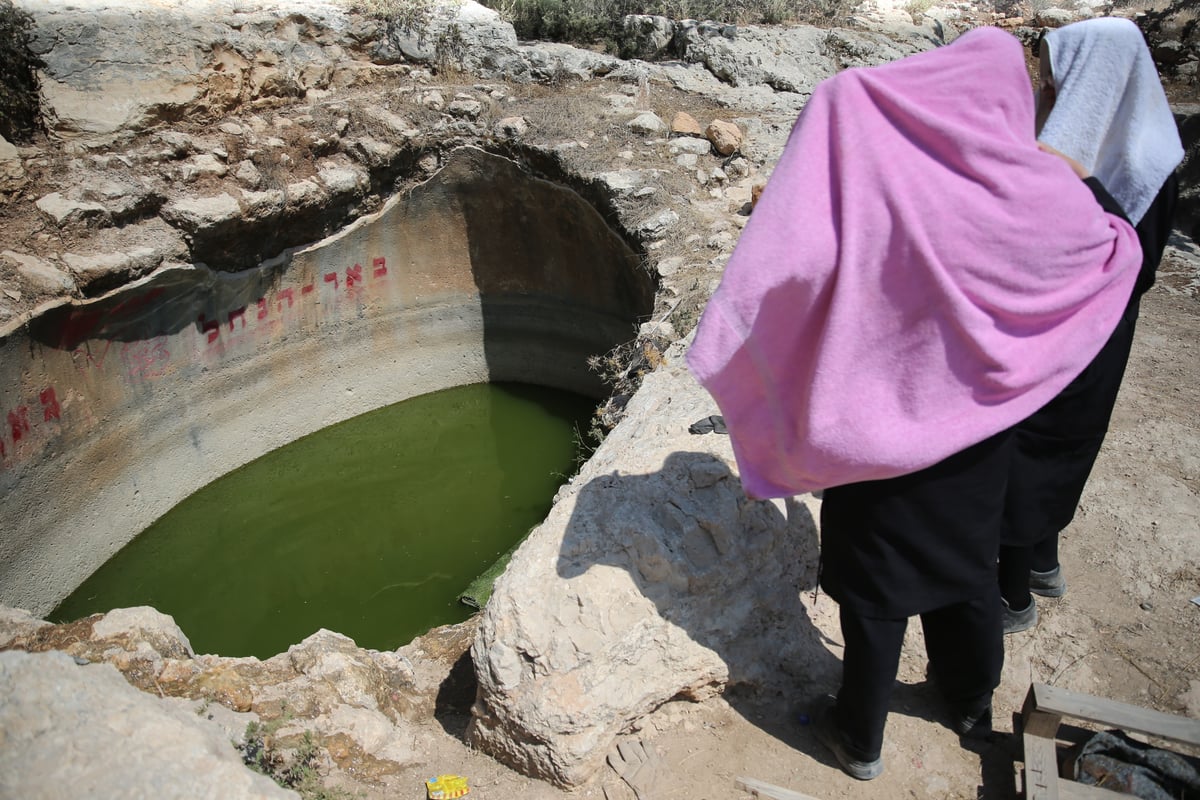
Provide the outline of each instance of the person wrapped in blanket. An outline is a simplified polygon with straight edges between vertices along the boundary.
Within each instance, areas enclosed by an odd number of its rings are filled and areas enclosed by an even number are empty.
[[[1179,184],[1174,171],[1184,155],[1179,133],[1144,38],[1134,22],[1118,18],[1096,18],[1049,31],[1040,44],[1037,131],[1039,140],[1072,158],[1102,182],[1116,204],[1110,210],[1125,214],[1134,225],[1144,253],[1140,273],[1124,312],[1101,351],[1065,389],[1016,428],[1000,555],[999,577],[1004,605],[1004,632],[1009,635],[1037,624],[1037,607],[1031,593],[1060,598],[1067,588],[1058,557],[1059,533],[1070,524],[1105,436],[1130,352],[1142,295],[1152,286],[1174,218]]]
[[[881,66],[846,70],[818,85],[799,118],[702,318],[687,357],[690,369],[715,400],[727,425],[742,485],[750,498],[777,498],[821,489],[821,586],[839,605],[843,650],[841,688],[816,720],[816,732],[848,775],[868,780],[881,774],[884,730],[907,620],[920,616],[932,676],[946,702],[946,722],[964,735],[991,731],[991,696],[999,681],[1004,651],[997,563],[1014,427],[1059,394],[1099,352],[1124,312],[1142,260],[1138,238],[1097,179],[1081,180],[1069,160],[1041,149],[1034,136],[1034,102],[1020,42],[1002,30],[981,27],[948,45]]]

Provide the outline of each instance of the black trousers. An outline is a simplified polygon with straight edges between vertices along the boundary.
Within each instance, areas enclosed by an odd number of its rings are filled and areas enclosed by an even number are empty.
[[[963,712],[975,710],[987,703],[999,682],[1003,661],[1001,614],[998,589],[994,583],[977,598],[920,614],[932,676],[951,709]],[[880,619],[863,616],[843,606],[840,611],[844,641],[843,678],[836,706],[837,720],[854,758],[872,760],[880,756],[889,704],[908,618]]]
[[[821,585],[839,605],[845,646],[842,683],[836,709],[838,723],[855,758],[872,761],[880,753],[887,714],[908,617],[920,615],[934,678],[953,710],[976,710],[998,685],[1003,659],[1001,612],[996,566],[1012,437],[1007,430],[922,470],[894,478],[826,489],[821,510],[822,566]]]
[[[1014,428],[1014,448],[1009,476],[999,557],[999,578],[1002,595],[1012,609],[1024,609],[1030,603],[1029,570],[1049,571],[1058,566],[1058,535],[1071,521],[1104,440],[1127,365],[1139,312],[1139,297],[1133,297],[1119,322],[1099,354],[1061,393]]]

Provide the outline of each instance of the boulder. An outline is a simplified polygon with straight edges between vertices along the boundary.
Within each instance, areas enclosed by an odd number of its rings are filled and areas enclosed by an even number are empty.
[[[661,58],[669,54],[675,31],[675,23],[670,19],[663,16],[639,14],[625,16],[622,20],[621,35],[618,42],[618,49],[622,58],[633,58],[651,61]]]
[[[747,499],[734,472],[728,437],[689,435],[687,425],[715,411],[681,362],[681,352],[667,352],[667,365],[649,374],[629,404],[625,420],[612,431],[577,477],[562,489],[546,521],[529,535],[500,579],[484,611],[472,652],[480,688],[467,738],[477,746],[519,770],[568,788],[583,785],[597,772],[619,733],[631,729],[639,719],[672,699],[701,699],[736,684],[770,687],[781,681],[825,679],[837,674],[838,660],[825,649],[820,631],[836,631],[836,604],[808,607],[800,594],[815,585],[819,546],[811,509],[799,500],[768,502]]]
[[[16,0],[34,19],[31,49],[45,63],[40,75],[44,117],[54,135],[104,141],[121,131],[142,131],[180,117],[212,117],[245,103],[264,98],[298,96],[330,86],[348,50],[359,50],[363,44],[352,39],[347,9],[324,0],[285,0],[270,10],[222,3],[219,14],[210,5],[178,0],[133,0],[133,14],[129,3],[105,0],[81,4],[65,0]],[[328,40],[331,32],[346,31],[336,43]]]
[[[69,656],[61,652],[34,653],[0,652],[0,729],[4,731],[4,746],[0,748],[0,794],[32,800],[80,796],[166,800],[217,797],[233,800],[281,800],[298,796],[276,785],[271,779],[248,769],[223,731],[200,716],[132,688],[113,667],[105,664],[80,666]]]

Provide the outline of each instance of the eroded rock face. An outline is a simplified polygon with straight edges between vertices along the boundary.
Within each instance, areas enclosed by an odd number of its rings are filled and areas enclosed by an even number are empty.
[[[46,760],[56,757],[54,740],[32,741],[30,711],[58,681],[70,687],[49,710],[44,728],[64,737],[62,747],[103,760],[98,726],[139,725],[165,730],[161,760],[153,737],[134,738],[125,756],[129,769],[145,773],[146,780],[159,781],[174,753],[176,735],[185,743],[197,734],[176,732],[180,706],[158,706],[157,696],[199,701],[201,709],[213,703],[251,719],[275,723],[274,740],[282,747],[294,747],[308,733],[340,769],[368,779],[396,774],[422,762],[425,732],[421,728],[440,710],[464,711],[475,691],[467,652],[476,629],[473,622],[436,629],[395,653],[361,649],[347,637],[323,629],[281,654],[265,660],[194,654],[186,637],[169,616],[147,607],[114,610],[66,624],[52,625],[19,609],[0,606],[0,650],[25,651],[0,654],[0,729],[11,734],[0,754],[0,789],[31,786],[55,773]],[[97,797],[268,797],[293,795],[238,794],[240,783],[216,763],[210,784],[201,784],[199,775],[181,774],[182,795],[162,795],[97,791]],[[56,797],[71,795],[51,780],[42,794],[13,796]],[[129,721],[108,721],[105,716],[125,714],[128,709]],[[83,762],[69,765],[66,771],[91,769]],[[195,710],[183,710],[183,719],[197,719]],[[128,777],[120,761],[116,777]],[[35,676],[45,672],[45,687]],[[82,745],[69,738],[78,734]]]
[[[801,592],[815,585],[818,548],[812,514],[802,502],[778,503],[748,500],[727,464],[733,463],[726,437],[688,435],[688,424],[712,413],[681,363],[649,375],[629,408],[630,417],[610,435],[582,473],[562,490],[546,522],[532,533],[497,584],[484,613],[473,650],[480,690],[469,738],[474,744],[520,770],[569,788],[586,782],[602,764],[617,735],[671,698],[702,698],[733,684],[768,685],[784,676],[819,677],[836,663],[820,642],[813,610],[802,603]],[[835,630],[832,604],[826,602],[821,625]]]
[[[0,728],[4,733],[0,756],[0,795],[44,800],[84,795],[93,797],[266,800],[298,797],[276,785],[271,779],[248,769],[222,730],[196,715],[129,686],[117,670],[106,664],[79,665],[69,656],[59,652],[44,653],[0,652]]]

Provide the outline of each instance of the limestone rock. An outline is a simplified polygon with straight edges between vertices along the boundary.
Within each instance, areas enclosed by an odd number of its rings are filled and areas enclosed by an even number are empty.
[[[298,797],[267,778],[248,769],[221,730],[196,714],[163,702],[128,685],[118,672],[108,665],[79,666],[63,653],[0,652],[0,728],[4,733],[4,746],[0,748],[0,795],[36,800],[80,796],[162,800],[206,798],[271,800]]]
[[[458,98],[450,103],[447,110],[453,116],[470,120],[478,119],[483,110],[482,103],[472,98]]]
[[[520,53],[526,64],[529,78],[542,82],[566,79],[587,80],[612,73],[620,67],[622,62],[615,57],[565,44],[546,42],[540,42],[534,45],[522,47]]]
[[[389,45],[409,60],[426,63],[449,63],[485,78],[503,78],[520,81],[528,78],[528,66],[519,52],[517,36],[512,26],[501,19],[499,13],[472,0],[440,0],[432,4],[427,16],[411,27],[393,26],[388,31]]]
[[[635,14],[625,16],[622,20],[622,33],[618,45],[622,58],[635,58],[650,61],[658,59],[668,54],[674,37],[675,25],[668,17],[652,15]]]
[[[100,289],[107,289],[153,270],[161,261],[161,256],[153,247],[137,247],[128,251],[116,252],[82,253],[66,252],[61,257],[84,292],[94,293]]]
[[[1036,13],[1034,19],[1034,24],[1040,27],[1053,28],[1061,27],[1075,21],[1079,17],[1076,13],[1063,8],[1054,7],[1041,10]]]
[[[111,225],[111,217],[104,205],[94,202],[70,199],[59,192],[53,192],[36,201],[37,208],[52,222],[58,227],[65,228],[86,225]]]
[[[529,123],[524,117],[516,116],[511,116],[500,119],[493,127],[493,135],[500,139],[516,139],[525,135],[529,129]]]
[[[130,13],[129,3],[104,0],[82,4],[61,0],[17,0],[34,18],[32,49],[45,63],[40,84],[49,128],[59,136],[103,140],[123,130],[141,131],[176,118],[216,116],[242,103],[265,98],[292,97],[330,86],[347,53],[371,45],[370,41],[355,40],[345,7],[318,0],[285,0],[270,10],[222,3],[222,12],[184,0],[134,1],[135,13]],[[323,29],[325,42],[313,35]]]
[[[704,137],[704,129],[694,117],[686,112],[680,111],[675,114],[672,120],[670,128],[672,133],[680,136],[693,137]]]
[[[27,254],[7,250],[0,253],[0,261],[13,267],[26,286],[34,292],[57,295],[71,294],[75,289],[75,283],[69,275],[46,260]]]
[[[725,156],[731,155],[739,149],[743,140],[742,132],[735,124],[721,120],[715,120],[710,123],[705,132],[707,137],[717,152]]]
[[[626,126],[636,133],[644,135],[660,135],[666,133],[669,129],[665,122],[656,114],[652,112],[643,112],[626,123]]]
[[[672,154],[687,153],[698,156],[711,154],[712,150],[712,144],[705,138],[695,138],[688,136],[670,140],[668,148]]]
[[[52,627],[51,623],[41,620],[23,609],[13,608],[0,604],[0,648],[8,649],[13,646],[13,642],[29,640],[38,630]]]
[[[666,209],[641,221],[636,227],[637,232],[645,239],[652,240],[663,238],[672,227],[679,222],[679,214],[672,209]]]
[[[228,167],[212,153],[203,153],[192,157],[182,164],[179,169],[180,179],[184,182],[191,182],[205,176],[222,177],[228,173]]]
[[[237,219],[241,213],[241,208],[236,199],[227,193],[222,193],[218,195],[205,197],[183,197],[166,204],[161,212],[163,219],[189,233],[195,233]]]
[[[27,183],[27,177],[20,156],[15,146],[0,136],[0,193],[9,193],[18,191]]]
[[[802,603],[801,591],[815,585],[819,549],[811,510],[799,500],[763,502],[747,499],[730,467],[734,463],[727,437],[693,437],[686,426],[714,410],[681,363],[650,372],[629,405],[626,419],[612,431],[579,475],[561,491],[546,521],[530,534],[499,581],[483,612],[472,654],[480,687],[468,739],[482,749],[522,771],[564,786],[579,786],[596,773],[617,736],[645,714],[673,698],[702,698],[735,683],[768,686],[785,674],[824,679],[837,672],[837,661],[823,646],[813,620],[827,630],[837,629],[835,605],[818,612]]]

